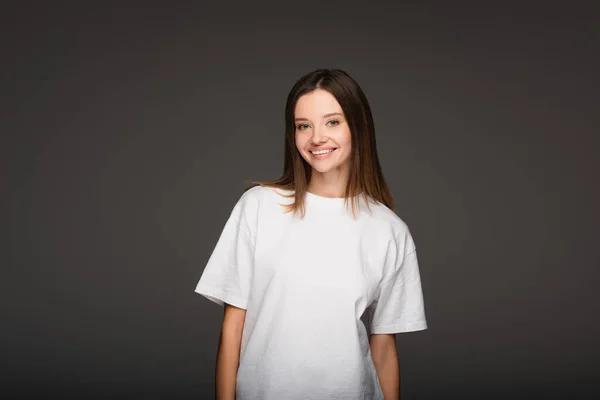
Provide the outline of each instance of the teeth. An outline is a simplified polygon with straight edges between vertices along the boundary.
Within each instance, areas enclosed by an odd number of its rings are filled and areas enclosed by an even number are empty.
[[[335,150],[333,149],[328,150],[314,151],[313,150],[312,154],[317,155],[329,153]]]

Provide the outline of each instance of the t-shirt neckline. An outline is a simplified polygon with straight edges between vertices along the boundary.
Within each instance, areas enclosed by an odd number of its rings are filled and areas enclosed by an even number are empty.
[[[339,212],[344,214],[348,212],[349,208],[352,203],[352,197],[347,199],[347,206],[345,203],[347,198],[343,197],[326,197],[315,194],[305,190],[305,200],[310,209],[314,209],[314,207],[319,210],[326,210],[329,212]],[[358,195],[354,197],[358,200],[361,197]]]
[[[330,202],[335,203],[335,202],[339,203],[343,203],[345,199],[344,197],[328,197],[322,196],[306,191],[307,196],[312,198],[317,201],[326,202]]]

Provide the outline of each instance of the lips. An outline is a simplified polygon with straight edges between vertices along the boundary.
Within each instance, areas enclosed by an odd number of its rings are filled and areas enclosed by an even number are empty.
[[[313,154],[311,151],[311,155],[314,160],[324,160],[332,156],[333,153],[335,152],[336,148],[333,148],[332,151],[327,152],[322,154]]]
[[[309,151],[312,155],[313,153],[313,151],[320,151],[331,150],[335,150],[338,148],[334,148],[332,147],[330,148],[326,148],[314,149],[310,149]],[[324,153],[327,154],[329,153]]]

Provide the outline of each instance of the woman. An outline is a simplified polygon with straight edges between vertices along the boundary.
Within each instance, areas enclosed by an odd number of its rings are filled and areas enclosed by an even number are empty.
[[[283,177],[271,182],[254,182],[240,197],[233,209],[196,288],[197,292],[225,308],[217,359],[216,390],[218,398],[257,399],[399,399],[399,368],[394,333],[427,329],[415,243],[406,224],[395,214],[392,197],[384,179],[377,156],[374,125],[368,101],[357,83],[345,71],[319,69],[300,78],[288,95],[285,113],[285,155]]]

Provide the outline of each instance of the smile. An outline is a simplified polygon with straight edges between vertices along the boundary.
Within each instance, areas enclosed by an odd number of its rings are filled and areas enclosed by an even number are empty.
[[[322,150],[311,152],[314,158],[319,159],[323,159],[328,157],[338,148],[333,148],[335,149]]]

